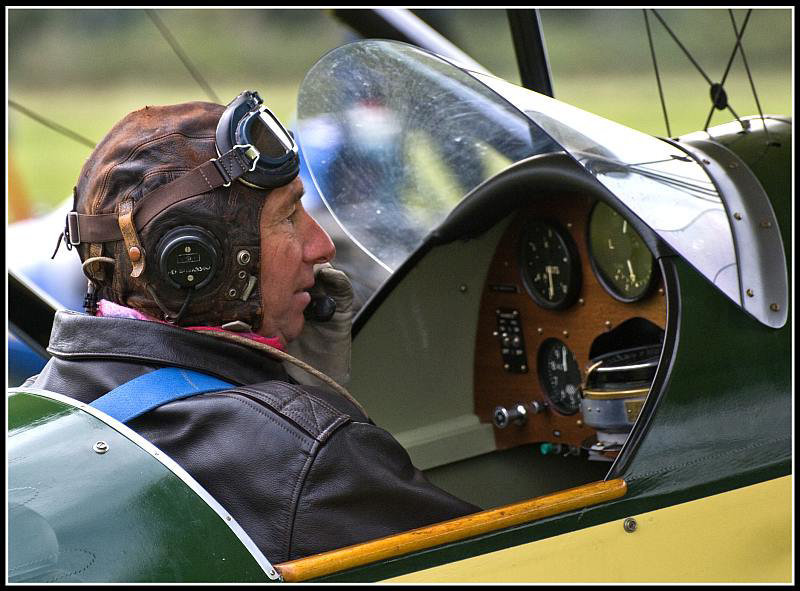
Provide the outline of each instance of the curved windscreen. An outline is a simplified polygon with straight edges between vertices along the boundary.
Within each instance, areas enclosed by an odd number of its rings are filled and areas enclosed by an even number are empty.
[[[465,72],[413,46],[386,41],[363,41],[341,47],[324,56],[308,73],[299,91],[297,136],[312,177],[323,200],[351,238],[390,271],[396,269],[469,191],[507,166],[535,154],[561,150],[553,140],[516,109]]]
[[[722,199],[702,167],[673,145],[493,77],[465,70],[413,46],[390,41],[368,40],[343,46],[326,55],[309,72],[300,89],[298,104],[298,137],[311,174],[324,201],[348,234],[387,269],[395,270],[471,189],[508,166],[533,155],[565,150],[674,249],[738,304],[741,300],[733,238]]]

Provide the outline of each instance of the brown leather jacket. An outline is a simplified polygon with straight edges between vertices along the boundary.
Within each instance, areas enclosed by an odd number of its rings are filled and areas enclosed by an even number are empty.
[[[25,385],[61,393],[87,403],[123,383],[160,367],[173,366],[206,372],[238,386],[229,390],[198,395],[166,404],[131,421],[129,425],[182,466],[229,511],[271,562],[277,563],[468,514],[480,510],[430,484],[391,434],[376,426],[345,398],[325,389],[293,384],[279,363],[251,349],[164,324],[130,319],[94,317],[62,310],[56,316],[48,350],[54,356],[39,375]]]

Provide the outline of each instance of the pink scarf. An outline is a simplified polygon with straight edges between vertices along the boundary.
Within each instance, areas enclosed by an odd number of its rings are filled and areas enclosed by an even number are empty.
[[[131,318],[133,319],[157,322],[167,324],[166,322],[153,318],[143,314],[137,310],[120,305],[107,300],[99,300],[96,316],[101,317]],[[180,327],[188,330],[197,331],[212,331],[229,332],[273,347],[283,351],[284,347],[277,338],[269,338],[250,332],[240,332],[226,331],[220,327],[200,326],[193,326],[189,327]]]

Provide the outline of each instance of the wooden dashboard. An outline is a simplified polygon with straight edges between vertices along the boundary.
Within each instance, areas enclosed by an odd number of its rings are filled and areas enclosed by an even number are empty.
[[[585,425],[580,410],[572,414],[561,413],[548,399],[541,382],[537,358],[539,349],[546,340],[556,338],[563,342],[575,356],[583,382],[590,358],[590,349],[595,339],[631,318],[644,318],[664,330],[666,319],[666,305],[662,279],[658,265],[654,265],[652,287],[641,300],[626,303],[611,296],[598,279],[590,262],[587,241],[587,227],[594,200],[588,197],[551,195],[518,212],[500,240],[489,268],[481,299],[474,365],[474,395],[475,411],[481,421],[491,423],[495,407],[511,408],[518,403],[538,402],[545,409],[537,414],[528,413],[524,425],[510,424],[504,428],[494,428],[497,447],[503,449],[533,442],[547,442],[579,447],[596,433]],[[520,234],[526,221],[532,218],[555,221],[565,229],[575,243],[582,279],[576,301],[564,309],[548,309],[536,303],[524,286],[519,261]],[[524,350],[515,369],[509,370],[498,330],[499,317],[516,317]]]

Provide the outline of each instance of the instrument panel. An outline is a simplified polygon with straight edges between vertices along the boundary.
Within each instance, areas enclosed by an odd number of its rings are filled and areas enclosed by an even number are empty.
[[[610,384],[608,377],[623,373],[598,374],[597,351],[602,350],[603,358],[626,359],[634,353],[611,351],[617,342],[629,345],[639,330],[628,330],[628,340],[617,338],[615,331],[636,321],[662,331],[666,323],[666,306],[662,278],[651,252],[627,219],[606,204],[592,198],[551,195],[517,212],[500,240],[489,268],[481,299],[475,355],[475,411],[482,421],[494,423],[495,440],[499,450],[539,441],[542,453],[574,453],[591,448],[598,459],[614,459],[613,445],[597,453],[604,440],[619,439],[620,434],[599,432],[597,418],[590,413],[599,412],[614,401],[630,418],[631,400],[620,401],[618,393],[594,388],[592,402],[581,392],[589,372],[597,383]],[[611,361],[599,371],[614,372]],[[652,348],[652,341],[639,343]]]

